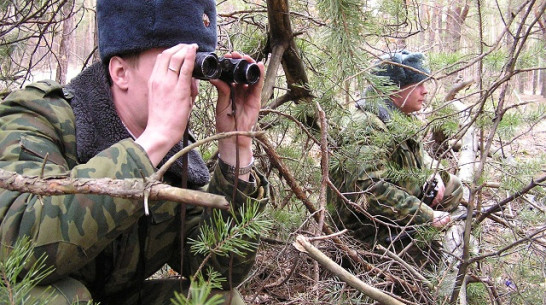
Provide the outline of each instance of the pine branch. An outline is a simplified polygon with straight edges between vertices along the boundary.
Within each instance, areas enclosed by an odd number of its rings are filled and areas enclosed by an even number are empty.
[[[96,179],[60,177],[43,178],[32,176],[26,176],[0,169],[0,188],[22,192],[28,192],[38,195],[47,196],[73,194],[85,194],[108,195],[114,197],[136,200],[165,200],[225,210],[229,209],[229,202],[222,196],[193,190],[174,187],[160,182],[161,178],[174,161],[191,150],[208,142],[237,135],[253,137],[257,134],[253,132],[227,132],[214,135],[198,141],[189,145],[170,158],[160,169],[149,178],[139,179],[120,179],[100,178]]]
[[[197,269],[193,277],[197,277],[206,264],[213,255],[222,256],[229,256],[234,254],[242,257],[246,256],[246,252],[252,251],[258,247],[258,239],[260,234],[269,230],[271,223],[264,218],[265,214],[261,213],[258,206],[250,204],[240,208],[237,216],[234,210],[230,210],[231,218],[225,220],[220,210],[213,211],[210,223],[203,225],[197,239],[190,238],[189,243],[191,252],[195,254],[205,256],[201,264]]]
[[[39,305],[48,304],[53,297],[53,290],[49,288],[44,290],[39,296],[30,296],[30,291],[54,271],[52,267],[46,267],[45,263],[46,255],[40,256],[32,265],[28,266],[28,263],[34,252],[30,241],[27,236],[18,240],[12,248],[5,247],[1,249],[0,257],[2,257],[0,264],[0,304],[7,304],[11,305],[22,304]],[[25,264],[28,270],[24,271]]]
[[[229,208],[229,204],[223,196],[192,190],[173,187],[155,180],[141,179],[112,179],[108,178],[90,179],[62,177],[63,178],[42,178],[34,176],[26,176],[0,169],[0,187],[12,191],[25,192],[43,196],[48,196],[74,194],[87,194],[106,195],[114,197],[136,200],[144,200],[146,196],[150,200],[166,200],[226,210]]]

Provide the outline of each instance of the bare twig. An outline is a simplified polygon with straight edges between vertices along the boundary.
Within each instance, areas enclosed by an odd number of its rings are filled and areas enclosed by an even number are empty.
[[[476,82],[474,81],[476,80],[471,79],[473,80],[469,80],[461,82],[455,85],[447,94],[444,100],[447,102],[453,100],[458,92],[466,88]]]
[[[306,253],[312,258],[320,263],[320,264],[351,286],[375,300],[383,304],[390,305],[403,305],[404,303],[390,295],[362,281],[342,267],[337,264],[310,243],[307,238],[299,234],[296,238],[296,242],[293,244],[295,248],[302,252]]]
[[[199,140],[185,147],[170,158],[165,163],[151,178],[155,180],[160,180],[161,178],[171,165],[179,158],[193,149],[202,145],[209,142],[225,138],[239,135],[242,136],[254,137],[259,133],[253,132],[233,131],[231,132],[219,133],[201,140]]]
[[[379,244],[377,244],[376,247],[379,250],[385,253],[385,254],[399,263],[403,266],[412,274],[424,283],[428,288],[433,289],[434,289],[434,285],[413,267],[407,263],[401,258],[397,255],[391,251]]]
[[[531,182],[520,191],[514,193],[483,212],[480,216],[476,219],[475,224],[479,224],[481,222],[491,214],[500,210],[507,204],[512,201],[521,196],[527,193],[535,187],[539,185],[546,180],[546,174],[536,179],[532,179]]]
[[[479,261],[480,261],[488,257],[495,256],[499,256],[503,253],[523,243],[533,241],[537,235],[546,232],[546,226],[544,226],[527,235],[522,238],[517,240],[509,245],[506,246],[499,250],[474,257],[468,261],[470,262],[468,263],[473,263]]]
[[[261,109],[259,114],[266,114],[273,113],[287,118],[291,121],[293,122],[300,127],[300,128],[315,144],[320,145],[320,141],[313,136],[305,126],[304,124],[303,124],[298,120],[292,116],[283,112],[272,109]]]

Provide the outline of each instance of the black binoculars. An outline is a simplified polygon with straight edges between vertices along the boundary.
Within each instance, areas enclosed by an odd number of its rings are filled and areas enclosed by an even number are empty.
[[[423,189],[423,194],[421,200],[425,204],[431,206],[432,202],[437,195],[439,190],[438,183],[437,179],[435,178],[430,181],[428,181],[424,184]]]
[[[207,80],[212,79],[219,79],[229,84],[233,83],[242,84],[255,84],[259,80],[261,72],[257,64],[253,63],[250,63],[243,59],[236,59],[221,57],[220,59],[215,53],[209,52],[197,52],[192,76],[197,79]]]

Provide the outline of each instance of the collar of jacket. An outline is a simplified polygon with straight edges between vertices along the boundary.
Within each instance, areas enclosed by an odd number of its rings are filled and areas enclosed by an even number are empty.
[[[112,100],[110,88],[107,81],[103,65],[99,62],[94,64],[83,71],[65,87],[73,96],[70,102],[76,119],[76,137],[78,161],[83,164],[103,150],[118,142],[131,136],[123,124],[116,111]],[[194,149],[188,155],[188,188],[197,188],[206,185],[210,178],[209,172],[199,153]],[[165,176],[175,183],[181,181],[182,161],[180,157],[168,170]],[[182,149],[182,142],[172,148],[158,166],[161,167],[169,158]]]

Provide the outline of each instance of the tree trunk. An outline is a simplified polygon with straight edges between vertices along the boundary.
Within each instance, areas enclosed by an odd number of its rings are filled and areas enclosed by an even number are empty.
[[[433,20],[434,27],[431,39],[431,44],[432,42],[435,47],[435,51],[439,52],[442,51],[442,43],[438,43],[438,39],[442,40],[443,38],[443,20],[442,15],[443,5],[442,1],[438,1],[432,4],[434,8],[433,12],[433,16],[432,20]],[[442,42],[444,41],[439,41]]]
[[[536,95],[536,90],[538,86],[538,75],[539,77],[538,70],[537,72],[536,70],[532,72],[532,86],[531,91],[532,89],[532,95]]]
[[[94,49],[91,59],[92,64],[94,62],[100,61],[100,57],[98,49],[98,36],[97,17],[95,13],[93,20],[94,19],[93,25],[94,27],[93,43]]]
[[[286,102],[290,100],[297,102],[309,102],[311,98],[311,93],[308,84],[308,79],[305,67],[299,53],[300,53],[294,39],[294,35],[290,20],[290,14],[288,0],[267,0],[269,25],[270,27],[269,39],[271,48],[271,61],[269,65],[262,95],[262,104],[265,104],[272,94],[277,72],[277,68],[281,63],[287,80],[287,85],[289,89],[288,98],[282,100]],[[275,108],[280,106],[278,102],[268,103],[268,107]]]
[[[545,14],[543,14],[537,9],[535,12],[535,16],[541,16],[541,18],[538,18],[538,24],[542,34],[542,42],[546,41],[546,18]],[[538,77],[541,85],[540,91],[542,96],[546,98],[546,70],[542,69],[538,71]],[[546,62],[541,56],[539,59],[539,67],[543,67]],[[540,86],[538,83],[537,86]]]
[[[542,84],[542,88],[540,88],[540,95],[542,95],[542,97],[546,98],[546,70],[542,69],[541,71],[540,69],[540,80]],[[542,64],[546,63],[545,62],[545,60],[541,60]]]
[[[517,83],[518,87],[517,91],[521,94],[524,94],[525,90],[525,86],[528,79],[527,73],[520,73],[517,78]]]
[[[445,40],[448,42],[448,47],[451,52],[455,52],[460,50],[460,44],[462,33],[462,29],[470,8],[468,1],[469,0],[465,0],[462,4],[460,1],[452,1],[451,5],[449,5],[447,13],[446,26],[446,33],[449,37]]]
[[[430,33],[431,25],[432,25],[430,17],[431,17],[430,11],[430,7],[427,5],[421,5],[418,7],[420,19],[422,20],[419,24],[419,39],[424,42],[427,41],[427,34]]]
[[[56,72],[56,81],[61,84],[65,84],[67,80],[67,76],[69,63],[69,51],[70,47],[71,35],[73,28],[73,14],[74,1],[67,1],[62,9],[62,16],[64,19],[62,27],[61,38],[59,44],[58,56],[57,58],[58,64]]]

